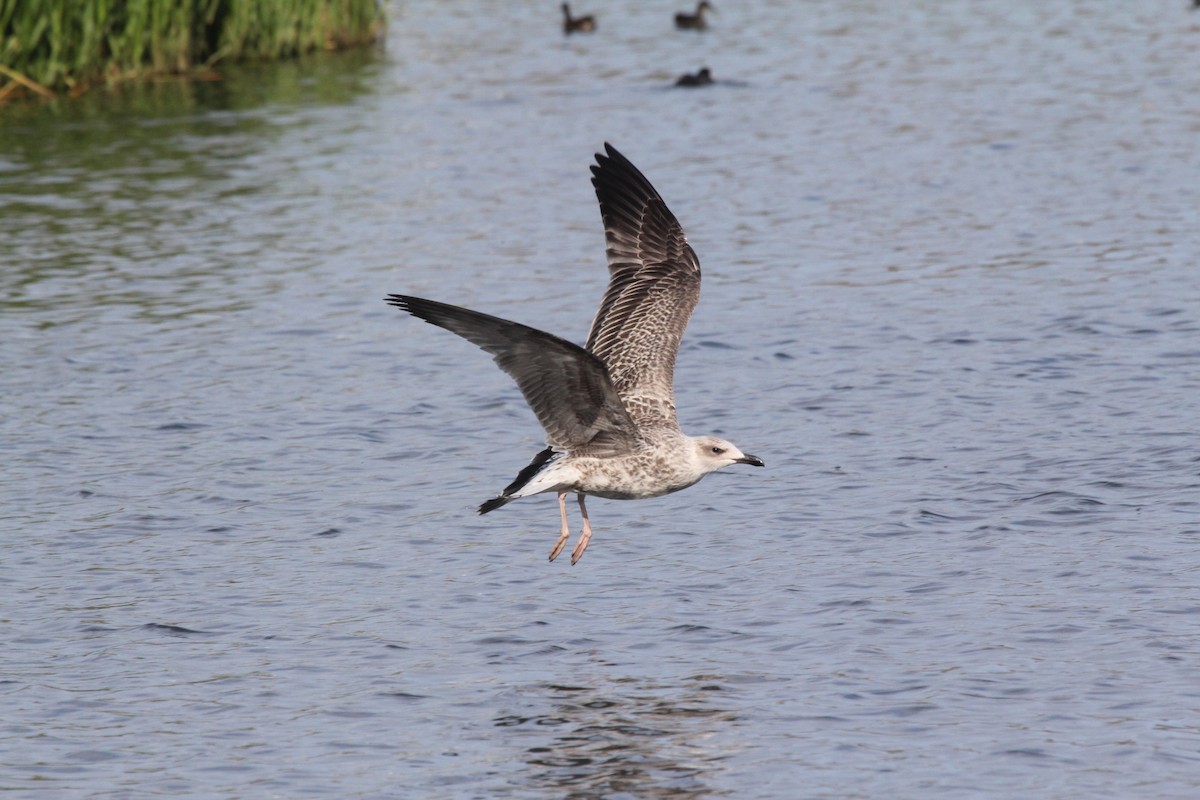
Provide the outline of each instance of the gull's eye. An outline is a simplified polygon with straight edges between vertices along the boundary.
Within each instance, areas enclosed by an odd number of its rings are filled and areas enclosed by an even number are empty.
[[[722,455],[725,451],[724,449],[718,446],[711,446],[711,453],[715,455]]]

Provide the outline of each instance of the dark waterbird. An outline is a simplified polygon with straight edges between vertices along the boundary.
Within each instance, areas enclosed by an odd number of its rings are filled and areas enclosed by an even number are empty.
[[[548,444],[500,495],[479,506],[481,515],[519,498],[550,491],[557,493],[561,519],[560,535],[548,557],[555,559],[570,538],[565,498],[575,492],[582,517],[582,532],[570,559],[574,565],[587,548],[592,532],[584,500],[586,494],[611,499],[639,499],[664,495],[693,485],[709,473],[735,463],[763,467],[762,460],[715,436],[687,437],[678,425],[673,388],[674,364],[683,332],[700,295],[700,265],[681,227],[656,190],[637,168],[608,143],[605,154],[597,154],[592,179],[604,224],[610,281],[583,347],[537,329],[456,306],[405,295],[390,295],[385,301],[428,322],[454,332],[486,351],[515,381],[545,431]]]
[[[676,13],[674,19],[675,25],[678,29],[691,30],[706,30],[707,24],[704,15],[706,11],[716,11],[706,0],[701,0],[698,5],[694,14],[683,12]]]
[[[563,12],[564,18],[563,28],[565,34],[570,34],[576,32],[593,32],[596,27],[595,18],[591,15],[586,15],[576,18],[572,18],[568,3],[562,3],[561,7]]]
[[[676,81],[675,86],[684,87],[699,87],[713,84],[715,82],[709,68],[704,67],[694,74],[685,74]]]

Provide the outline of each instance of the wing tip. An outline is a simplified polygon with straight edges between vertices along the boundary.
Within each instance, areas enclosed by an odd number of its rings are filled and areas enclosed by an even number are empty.
[[[466,311],[455,306],[419,297],[397,294],[390,294],[384,298],[384,302],[418,317],[432,322],[432,315],[451,315],[456,311]]]
[[[594,176],[599,176],[600,172],[605,169],[609,162],[614,162],[618,165],[625,165],[632,166],[632,163],[614,146],[610,142],[606,141],[603,143],[604,153],[596,152],[594,156],[597,163],[591,166],[591,170]]]
[[[384,298],[384,302],[388,304],[406,311],[410,311],[409,305],[409,301],[415,298],[397,294],[389,294]]]
[[[632,213],[640,214],[646,200],[655,197],[657,193],[638,169],[614,150],[615,156],[596,155],[597,164],[591,166],[593,188],[601,207],[601,215],[606,218],[611,211],[623,208]]]

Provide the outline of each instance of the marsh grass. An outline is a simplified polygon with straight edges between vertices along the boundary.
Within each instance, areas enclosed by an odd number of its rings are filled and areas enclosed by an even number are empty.
[[[87,85],[166,73],[185,73],[224,61],[284,58],[319,49],[335,49],[371,43],[381,31],[384,17],[378,0],[0,0],[0,99],[23,90],[50,96],[62,90],[77,92]]]

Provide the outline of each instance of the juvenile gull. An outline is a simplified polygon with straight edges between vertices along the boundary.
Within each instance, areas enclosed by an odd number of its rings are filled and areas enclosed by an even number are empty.
[[[690,437],[682,433],[677,421],[673,389],[674,363],[682,335],[700,294],[700,265],[676,218],[640,171],[608,143],[591,170],[605,231],[610,281],[583,347],[537,329],[459,307],[405,295],[389,295],[386,302],[467,339],[489,353],[516,382],[545,431],[548,444],[501,494],[479,506],[482,515],[518,498],[549,491],[557,492],[562,532],[548,557],[554,561],[569,539],[566,496],[575,492],[582,517],[582,532],[570,559],[576,564],[588,546],[592,532],[584,500],[586,494],[611,499],[639,499],[659,496],[691,486],[710,472],[735,463],[763,466],[762,460],[715,436]]]

